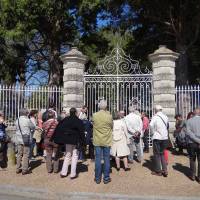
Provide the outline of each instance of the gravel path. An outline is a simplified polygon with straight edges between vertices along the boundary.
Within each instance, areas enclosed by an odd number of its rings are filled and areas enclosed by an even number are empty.
[[[84,192],[128,195],[143,196],[145,197],[150,196],[175,196],[196,197],[200,197],[200,185],[196,181],[192,182],[187,178],[189,162],[188,158],[185,156],[178,156],[170,154],[169,175],[167,178],[154,176],[151,175],[151,169],[152,163],[150,158],[151,154],[146,154],[143,163],[141,164],[135,162],[131,167],[131,171],[126,172],[122,169],[118,172],[113,166],[111,176],[112,182],[106,185],[102,183],[98,185],[94,183],[94,163],[89,160],[84,163],[79,163],[78,167],[79,173],[78,179],[70,180],[69,177],[61,179],[59,174],[47,174],[46,170],[45,165],[42,158],[38,158],[38,160],[32,162],[33,172],[32,174],[24,176],[15,173],[15,168],[10,168],[6,171],[0,171],[0,175],[1,185],[9,185],[22,186],[31,188],[42,189],[49,191],[50,193],[77,192]]]

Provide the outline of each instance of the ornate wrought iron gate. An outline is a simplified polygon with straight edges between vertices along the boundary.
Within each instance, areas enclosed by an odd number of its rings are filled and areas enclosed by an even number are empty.
[[[110,55],[105,57],[103,60],[99,61],[96,69],[94,70],[89,69],[89,71],[85,74],[84,79],[84,102],[88,108],[89,116],[91,116],[94,112],[98,111],[98,102],[102,99],[106,99],[108,103],[108,108],[111,113],[118,110],[123,110],[127,113],[129,105],[135,105],[139,111],[145,111],[151,118],[152,112],[152,97],[152,75],[150,71],[146,68],[142,71],[138,61],[132,59],[124,53],[122,49],[117,47],[112,51]]]

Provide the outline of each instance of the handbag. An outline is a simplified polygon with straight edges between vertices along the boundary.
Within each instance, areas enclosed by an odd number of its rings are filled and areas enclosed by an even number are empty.
[[[132,137],[133,137],[134,141],[134,142],[139,143],[140,141],[140,137],[141,133],[138,131],[136,131]]]
[[[36,128],[33,135],[33,139],[37,140],[36,141],[36,143],[40,143],[42,139],[42,134],[43,130],[39,128]]]
[[[26,134],[22,134],[21,128],[19,122],[19,117],[18,119],[18,124],[19,128],[22,138],[24,145],[25,146],[29,146],[30,144],[30,135]]]

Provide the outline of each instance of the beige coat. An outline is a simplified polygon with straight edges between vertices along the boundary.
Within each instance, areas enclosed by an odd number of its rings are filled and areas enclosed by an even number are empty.
[[[114,120],[113,123],[113,135],[112,133],[113,139],[113,143],[111,149],[111,155],[114,156],[121,157],[126,156],[130,154],[130,151],[128,145],[129,144],[128,133],[126,125],[124,120],[122,119],[118,119],[120,120]]]

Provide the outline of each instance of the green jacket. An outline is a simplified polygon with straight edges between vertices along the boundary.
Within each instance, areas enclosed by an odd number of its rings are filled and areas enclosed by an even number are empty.
[[[107,111],[101,110],[100,111],[94,114],[93,117],[93,142],[94,146],[101,146],[110,147],[112,144],[112,133],[113,123],[111,114]]]

